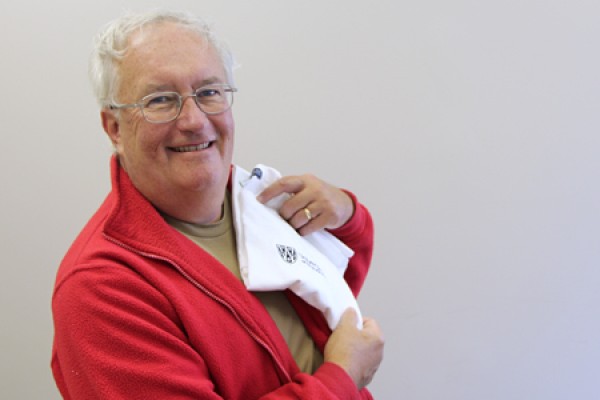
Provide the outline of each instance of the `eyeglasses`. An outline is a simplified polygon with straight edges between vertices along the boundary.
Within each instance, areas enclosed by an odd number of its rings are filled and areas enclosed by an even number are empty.
[[[145,120],[151,123],[166,123],[177,119],[181,112],[182,106],[185,100],[189,97],[193,97],[197,105],[201,111],[208,115],[214,115],[222,113],[230,109],[233,103],[233,94],[237,89],[226,84],[212,84],[198,88],[192,94],[183,96],[176,92],[159,92],[150,94],[142,98],[138,103],[130,104],[115,104],[109,105],[110,109],[140,108],[140,109]]]

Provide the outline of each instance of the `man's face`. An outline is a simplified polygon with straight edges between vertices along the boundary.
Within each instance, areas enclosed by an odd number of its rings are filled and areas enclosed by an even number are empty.
[[[193,98],[187,98],[183,104],[180,116],[175,121],[159,124],[146,122],[139,108],[122,109],[118,119],[112,111],[103,110],[103,124],[117,151],[120,162],[139,191],[156,205],[165,193],[185,199],[193,192],[215,197],[215,207],[222,203],[232,158],[234,133],[234,125],[231,109],[219,115],[206,115],[197,106]],[[198,35],[173,23],[163,23],[149,27],[143,32],[134,34],[130,41],[130,48],[120,65],[121,83],[117,96],[119,103],[137,103],[143,96],[160,91],[171,91],[186,95],[209,83],[227,83],[225,72],[217,52]]]

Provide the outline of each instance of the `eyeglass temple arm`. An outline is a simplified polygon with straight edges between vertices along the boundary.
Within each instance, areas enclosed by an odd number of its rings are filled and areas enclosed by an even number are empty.
[[[139,103],[136,104],[120,104],[122,105],[116,104],[109,104],[108,107],[110,109],[118,109],[133,108],[140,107],[143,105]]]

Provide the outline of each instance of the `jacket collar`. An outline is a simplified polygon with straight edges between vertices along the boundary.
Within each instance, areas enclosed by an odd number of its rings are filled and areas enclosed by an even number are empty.
[[[158,211],[147,198],[142,195],[134,185],[129,176],[120,164],[117,156],[113,155],[111,159],[112,206],[106,221],[104,234],[133,249],[138,250],[143,253],[157,253],[177,260],[188,255],[184,248],[189,248],[187,239],[170,227]]]
[[[264,309],[257,298],[249,293],[243,284],[217,260],[208,253],[171,227],[154,207],[136,188],[116,157],[111,159],[112,203],[104,227],[104,234],[107,239],[126,249],[146,258],[166,262],[178,269],[189,281],[234,312],[249,330],[273,351],[280,354],[286,351],[282,344],[272,340],[278,336],[275,324],[265,324],[264,318],[268,317],[265,310],[263,315],[256,310]]]

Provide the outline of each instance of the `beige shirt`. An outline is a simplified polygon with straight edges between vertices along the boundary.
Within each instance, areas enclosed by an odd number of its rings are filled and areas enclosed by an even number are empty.
[[[323,358],[295,311],[287,299],[283,292],[252,292],[261,301],[271,316],[285,340],[300,370],[307,373],[312,374],[323,362]],[[235,234],[231,209],[231,194],[227,192],[224,207],[224,211],[221,220],[209,225],[192,224],[175,219],[167,215],[163,215],[168,223],[217,259],[226,267],[241,281],[241,276],[237,256]]]

